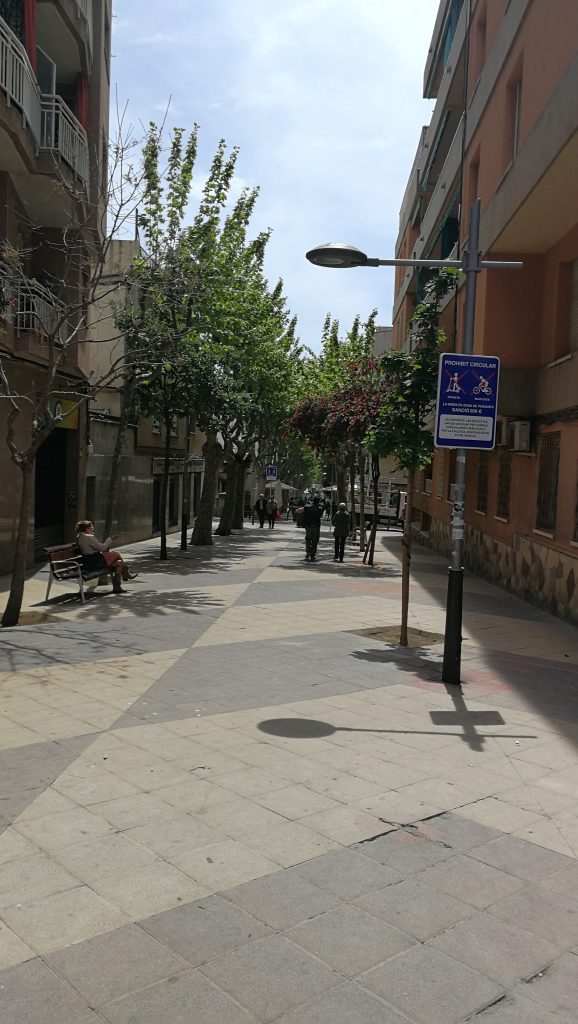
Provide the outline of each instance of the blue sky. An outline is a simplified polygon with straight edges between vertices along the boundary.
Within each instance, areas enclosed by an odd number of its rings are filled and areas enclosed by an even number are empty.
[[[324,317],[329,311],[346,331],[358,311],[364,319],[376,305],[379,324],[391,323],[393,271],[389,269],[328,270],[311,266],[305,259],[305,250],[328,240],[353,242],[371,255],[392,256],[398,229],[399,208],[423,123],[428,123],[432,104],[421,97],[423,70],[438,5],[435,0],[236,0],[115,0],[113,31],[113,88],[121,106],[128,102],[132,122],[162,120],[169,103],[167,126],[201,125],[196,189],[200,186],[220,137],[240,148],[235,189],[257,184],[262,189],[254,217],[254,229],[273,228],[265,269],[272,282],[282,276],[291,313],[298,315],[300,340],[317,350]]]

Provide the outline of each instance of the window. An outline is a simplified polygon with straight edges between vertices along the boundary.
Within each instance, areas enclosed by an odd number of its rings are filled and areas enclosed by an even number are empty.
[[[478,457],[478,473],[476,503],[476,512],[486,514],[487,510],[488,486],[490,458],[488,452],[480,451]]]
[[[509,519],[510,500],[511,490],[511,476],[512,456],[510,451],[506,449],[500,449],[498,455],[499,462],[498,467],[498,487],[497,492],[496,515],[501,518],[505,519]]]
[[[560,432],[548,432],[540,435],[539,444],[538,485],[536,517],[536,528],[550,533],[554,533],[556,522],[558,480],[560,445]]]
[[[474,30],[473,47],[473,57],[472,82],[475,84],[480,76],[485,63],[486,51],[486,37],[487,15],[486,5],[484,4],[479,16],[476,21]]]
[[[511,80],[507,87],[506,98],[504,147],[504,165],[506,169],[517,155],[520,137],[520,126],[522,91],[522,78],[519,72],[516,77]]]
[[[575,514],[574,529],[573,540],[578,542],[578,469],[577,472],[576,497]]]
[[[423,490],[425,494],[431,495],[432,489],[432,480],[433,468],[431,463],[424,469],[423,480]]]

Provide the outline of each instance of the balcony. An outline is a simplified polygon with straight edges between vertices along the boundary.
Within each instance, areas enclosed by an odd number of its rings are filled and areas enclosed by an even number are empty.
[[[16,106],[21,113],[25,127],[30,131],[37,149],[48,151],[58,155],[87,186],[89,179],[89,155],[87,135],[84,129],[61,98],[56,95],[42,95],[25,49],[4,20],[0,17],[0,88],[5,94],[7,104]]]
[[[69,327],[63,320],[64,308],[49,290],[33,279],[28,279],[8,264],[0,262],[0,270],[3,298],[2,307],[4,320],[12,326],[15,335],[18,339],[23,332],[34,331],[41,339],[46,339],[62,329],[67,333]]]

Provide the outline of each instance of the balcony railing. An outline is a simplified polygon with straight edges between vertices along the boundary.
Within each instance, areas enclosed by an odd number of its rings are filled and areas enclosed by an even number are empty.
[[[89,177],[88,140],[84,129],[77,120],[61,97],[54,95],[41,94],[41,148],[58,152],[62,158],[87,185]]]
[[[69,326],[63,321],[64,308],[50,291],[35,280],[24,277],[7,264],[0,262],[0,272],[2,303],[2,316],[7,322],[11,323],[17,336],[26,331],[34,331],[44,339],[57,333],[66,335]],[[57,344],[60,339],[55,337]]]
[[[8,104],[14,104],[21,111],[25,123],[29,127],[36,144],[41,149],[56,152],[81,179],[87,186],[89,178],[88,140],[84,129],[61,98],[55,95],[41,95],[36,78],[25,49],[4,20],[0,17],[0,88],[5,92]]]
[[[40,140],[41,117],[40,112],[39,91],[34,72],[25,49],[4,20],[0,17],[0,88],[5,92],[8,105],[15,104],[21,112],[37,144]]]

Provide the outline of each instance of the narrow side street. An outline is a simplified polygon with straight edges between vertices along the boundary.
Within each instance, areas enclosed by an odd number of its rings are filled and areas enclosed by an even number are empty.
[[[173,536],[168,563],[159,563],[156,540],[125,549],[140,576],[120,596],[100,587],[83,607],[71,590],[57,585],[45,606],[46,574],[40,573],[26,585],[26,608],[47,618],[1,634],[4,670],[0,675],[0,1002],[3,1020],[17,1024],[265,1024],[459,1024],[473,1017],[481,1024],[574,1024],[578,1002],[578,631],[471,575],[465,577],[463,686],[450,693],[440,680],[447,570],[443,557],[415,546],[409,625],[431,636],[407,651],[374,635],[400,622],[400,532],[379,532],[375,570],[362,565],[359,552],[347,547],[344,565],[333,563],[333,537],[324,525],[316,565],[304,562],[303,532],[282,521],[271,531],[248,526],[241,534],[182,554]]]

